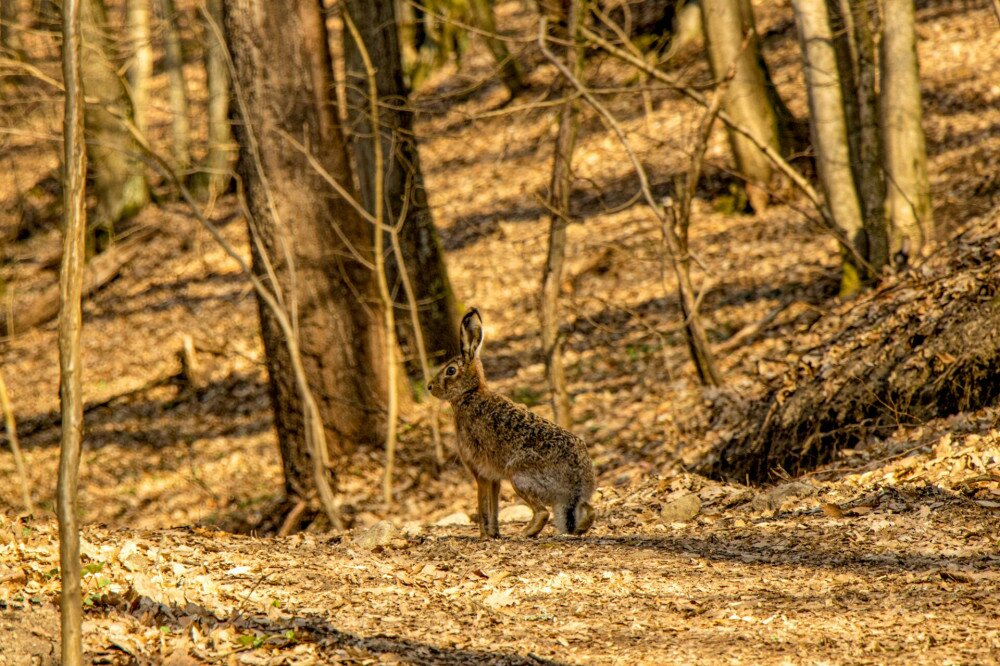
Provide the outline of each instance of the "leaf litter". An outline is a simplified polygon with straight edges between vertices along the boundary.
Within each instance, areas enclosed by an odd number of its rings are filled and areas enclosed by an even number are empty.
[[[835,309],[836,246],[783,205],[752,218],[714,213],[711,189],[696,200],[692,244],[711,271],[703,308],[714,342],[768,321],[720,360],[730,387],[702,391],[687,364],[674,296],[660,282],[657,227],[639,206],[621,206],[612,196],[633,186],[611,136],[585,116],[574,205],[581,222],[569,226],[570,277],[564,286],[567,366],[577,431],[589,441],[599,474],[596,527],[583,538],[516,536],[527,514],[505,486],[503,540],[478,541],[473,486],[453,456],[437,475],[429,445],[428,407],[418,403],[404,416],[395,507],[387,510],[380,498],[381,451],[360,451],[341,480],[339,495],[349,530],[272,537],[281,479],[252,294],[233,266],[176,204],[144,211],[139,220],[162,229],[142,256],[85,305],[87,440],[81,473],[86,651],[91,662],[115,664],[536,663],[996,663],[1000,656],[1000,410],[995,407],[900,427],[883,438],[870,438],[813,472],[765,489],[718,482],[685,471],[738,428],[744,404],[765,393],[815,341],[810,326]],[[428,187],[459,297],[487,313],[486,370],[497,388],[546,414],[543,362],[537,350],[534,301],[544,253],[545,214],[535,199],[546,186],[554,127],[547,111],[474,119],[503,102],[497,86],[446,105],[438,100],[471,72],[488,77],[490,57],[477,45],[459,73],[446,65],[416,98]],[[57,663],[59,577],[56,527],[51,512],[58,447],[55,329],[50,325],[3,342],[0,355],[18,415],[39,517],[21,516],[12,459],[0,456],[0,663]],[[938,218],[958,227],[1000,204],[995,171],[982,170],[999,151],[997,87],[988,79],[998,40],[985,2],[955,12],[939,2],[918,11],[932,178]],[[649,118],[637,117],[629,97],[609,99],[659,183],[685,167],[684,137],[691,137],[699,116],[670,94],[657,91]],[[796,114],[804,115],[794,37],[786,28],[787,1],[756,8],[775,78]],[[30,295],[53,276],[31,258],[58,247],[58,232],[6,247],[2,278]],[[176,352],[184,334],[193,335],[209,376],[199,392],[153,381],[177,372]],[[232,200],[217,206],[228,239],[247,253],[245,233]],[[18,172],[53,168],[51,155],[24,142],[16,156]],[[721,131],[708,149],[709,184],[729,158]],[[528,34],[530,21],[516,3],[499,3],[500,20]],[[593,83],[621,84],[629,73],[600,61]],[[547,86],[553,72],[536,66],[532,86]]]

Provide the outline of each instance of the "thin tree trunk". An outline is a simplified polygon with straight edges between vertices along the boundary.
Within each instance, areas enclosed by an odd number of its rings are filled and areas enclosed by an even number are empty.
[[[150,37],[150,11],[149,0],[127,0],[127,17],[132,63],[128,72],[128,78],[132,100],[134,124],[143,135],[148,135],[149,91],[153,65],[153,55]]]
[[[718,80],[725,76],[733,63],[737,63],[724,105],[729,115],[742,125],[751,130],[756,138],[780,153],[782,132],[760,56],[759,41],[754,33],[743,49],[744,34],[755,29],[750,5],[742,6],[741,0],[701,0],[702,22],[709,59],[714,78]],[[747,194],[755,210],[762,210],[768,203],[768,192],[774,172],[770,160],[749,140],[733,132],[728,133],[738,171],[747,181]]]
[[[560,320],[558,303],[566,250],[567,227],[569,222],[572,181],[572,159],[578,132],[579,104],[575,98],[568,98],[561,108],[558,133],[555,145],[549,195],[550,221],[547,257],[543,272],[540,309],[542,348],[555,422],[567,429],[571,422],[570,404],[562,358],[562,340],[559,333]],[[568,12],[568,21],[564,37],[573,42],[565,51],[566,65],[575,79],[580,79],[583,67],[583,51],[578,42],[578,27],[582,14],[581,0],[572,0]],[[565,88],[567,93],[571,86],[567,84]]]
[[[429,353],[439,359],[458,352],[458,335],[455,323],[459,316],[439,241],[427,199],[416,140],[413,131],[413,115],[408,106],[408,92],[403,81],[398,32],[395,28],[394,3],[390,0],[345,0],[343,8],[351,17],[373,61],[381,106],[380,110],[381,126],[378,131],[385,160],[382,177],[386,223],[400,225],[399,236],[405,262],[413,274],[421,276],[414,284],[421,307],[419,315]],[[370,212],[375,210],[375,184],[377,179],[374,148],[375,133],[371,126],[363,63],[353,39],[345,33],[344,46],[347,69],[348,115],[351,125],[352,143],[364,206]],[[386,257],[386,273],[397,307],[408,307],[402,290],[399,264],[392,254]],[[397,318],[397,336],[410,357],[415,353],[415,339],[409,318]]]
[[[187,93],[183,69],[184,60],[178,25],[178,13],[173,0],[160,0],[164,24],[163,42],[164,50],[164,67],[169,77],[169,98],[172,120],[172,156],[179,169],[184,172],[191,166],[190,143],[190,128]]]
[[[888,231],[884,213],[885,185],[881,162],[881,143],[879,133],[878,95],[876,90],[877,66],[873,30],[873,14],[870,0],[840,0],[853,47],[852,54],[858,117],[857,126],[857,150],[852,161],[856,164],[858,187],[867,240],[867,259],[875,270],[880,270],[888,263]]]
[[[827,10],[832,38],[831,42],[836,56],[838,79],[840,84],[849,149],[849,153],[852,157],[851,166],[855,181],[855,187],[860,190],[860,165],[857,158],[860,154],[860,114],[857,96],[856,46],[850,31],[851,16],[843,5],[847,0],[826,0]]]
[[[881,110],[886,181],[886,214],[890,222],[890,252],[895,257],[905,258],[918,252],[932,234],[931,206],[926,159],[925,137],[923,132],[920,88],[914,24],[914,6],[912,0],[884,0],[884,28],[882,42]]]
[[[484,33],[482,37],[498,66],[500,77],[512,97],[518,93],[523,87],[523,76],[520,65],[516,59],[512,57],[504,41],[498,36],[493,8],[489,0],[468,0],[472,23]]]
[[[291,7],[235,0],[226,3],[225,26],[235,66],[240,120],[235,126],[241,150],[236,169],[244,185],[253,242],[251,246],[255,273],[262,274],[272,264],[285,307],[293,314],[306,373],[325,427],[332,473],[343,456],[360,444],[373,444],[381,438],[386,395],[384,323],[377,302],[372,261],[371,228],[342,197],[336,195],[297,145],[309,147],[314,159],[348,191],[353,191],[351,170],[337,118],[325,22],[314,0],[298,0]],[[283,335],[272,313],[261,303],[260,318],[288,496],[308,498],[314,493],[313,464],[306,443],[302,404]],[[283,39],[264,39],[265,35],[283,35]]]
[[[836,58],[825,0],[792,0],[804,60],[811,121],[811,129],[820,179],[834,222],[864,257],[866,245],[860,205],[852,172],[847,129]],[[855,295],[861,288],[861,270],[847,253],[843,253],[843,272],[840,291],[843,296]]]
[[[64,87],[63,218],[65,230],[63,260],[60,274],[61,302],[59,325],[61,434],[57,492],[57,510],[60,540],[60,569],[61,663],[65,666],[79,666],[83,663],[82,642],[82,607],[79,527],[77,521],[77,486],[83,425],[80,336],[82,327],[81,300],[86,227],[85,193],[87,156],[84,138],[84,98],[81,62],[81,8],[78,0],[63,0],[63,73]]]
[[[226,55],[219,30],[222,24],[223,0],[206,0],[202,15],[205,25],[205,36],[206,42],[205,59],[208,93],[208,151],[201,175],[195,179],[195,191],[202,198],[211,200],[223,193],[230,183],[237,150],[229,120],[230,86],[230,77]]]
[[[107,37],[107,24],[103,6],[99,0],[82,0],[80,11],[83,51],[82,65],[83,83],[87,97],[96,98],[96,103],[86,105],[85,119],[90,157],[89,161],[97,202],[92,227],[111,230],[116,223],[133,216],[148,203],[149,195],[143,164],[138,158],[139,146],[123,124],[122,119],[133,120],[133,110],[128,94],[109,57],[110,47]]]

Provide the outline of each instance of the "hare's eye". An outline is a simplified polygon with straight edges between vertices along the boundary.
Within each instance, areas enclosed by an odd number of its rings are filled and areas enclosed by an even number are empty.
[[[451,366],[447,368],[446,373],[447,376],[453,376],[457,373],[457,369],[453,366]]]

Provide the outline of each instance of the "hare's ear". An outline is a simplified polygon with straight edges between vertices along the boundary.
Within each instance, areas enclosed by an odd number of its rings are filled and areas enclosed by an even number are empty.
[[[476,308],[471,308],[462,319],[460,332],[461,346],[461,355],[467,362],[478,356],[480,349],[482,345],[484,336],[481,316]]]

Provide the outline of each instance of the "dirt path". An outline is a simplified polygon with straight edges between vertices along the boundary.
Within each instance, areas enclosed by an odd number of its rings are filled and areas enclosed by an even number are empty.
[[[282,539],[259,539],[203,529],[155,531],[87,529],[84,550],[91,563],[85,589],[94,605],[87,615],[87,651],[112,663],[245,663],[249,664],[366,663],[742,663],[994,663],[1000,661],[1000,517],[997,512],[935,490],[875,490],[843,503],[843,517],[826,515],[837,492],[819,487],[818,494],[786,497],[776,513],[767,507],[775,492],[727,509],[709,504],[693,522],[664,524],[649,514],[658,487],[645,485],[604,500],[614,508],[586,538],[544,537],[479,542],[473,525],[438,527],[409,523],[404,529],[337,535],[304,534]],[[0,626],[6,635],[0,663],[28,663],[29,655],[48,655],[55,628],[57,584],[48,575],[56,560],[52,523],[8,524],[0,528],[1,551],[18,548],[27,580],[0,569]],[[699,492],[723,504],[737,497],[713,485]],[[800,484],[791,491],[817,493],[817,487]]]

